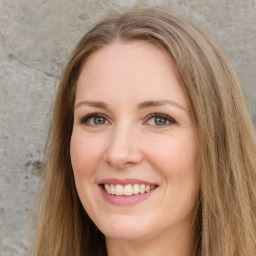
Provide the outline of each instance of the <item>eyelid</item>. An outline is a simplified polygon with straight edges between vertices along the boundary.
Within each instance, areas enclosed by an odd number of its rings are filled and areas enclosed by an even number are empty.
[[[79,124],[85,125],[87,121],[91,118],[100,117],[104,118],[108,123],[110,123],[109,118],[105,115],[101,113],[96,112],[92,112],[94,113],[91,113],[84,115],[80,118],[79,119]],[[93,125],[87,124],[89,126],[101,126],[99,125],[95,125],[97,124]]]
[[[159,128],[169,126],[175,124],[177,124],[177,121],[172,117],[168,114],[161,112],[157,112],[149,114],[146,118],[146,121],[144,122],[148,122],[151,118],[155,118],[159,117],[165,119],[170,123],[166,125],[161,125],[163,126],[159,125],[160,126],[156,125],[155,126]]]
[[[101,126],[109,124],[111,124],[111,122],[109,120],[110,118],[104,114],[98,112],[94,112],[92,113],[91,113],[84,115],[78,120],[79,124],[83,125],[92,126]],[[168,114],[161,112],[155,112],[146,116],[145,120],[142,124],[146,124],[150,119],[160,117],[158,118],[162,118],[169,122],[168,124],[160,125],[150,125],[159,128],[163,128],[172,125],[177,124],[177,121],[172,117]],[[100,117],[104,118],[107,123],[105,124],[100,125],[94,124],[89,124],[87,121],[91,118],[97,118],[95,117]]]

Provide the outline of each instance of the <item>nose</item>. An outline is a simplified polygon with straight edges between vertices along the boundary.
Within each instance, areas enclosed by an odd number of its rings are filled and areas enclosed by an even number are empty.
[[[117,169],[124,169],[128,167],[130,167],[137,164],[141,162],[143,158],[143,155],[140,149],[139,150],[138,140],[135,135],[135,133],[132,129],[124,128],[119,127],[121,128],[116,128],[112,133],[110,137],[108,145],[105,151],[104,158],[105,161],[114,168]]]

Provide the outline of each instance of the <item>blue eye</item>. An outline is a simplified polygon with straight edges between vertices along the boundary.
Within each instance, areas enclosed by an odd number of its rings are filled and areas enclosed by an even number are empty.
[[[154,113],[150,115],[149,114],[147,121],[148,124],[155,126],[166,126],[177,123],[173,118],[168,115],[160,113]]]
[[[105,118],[101,117],[96,117],[92,118],[92,120],[93,124],[98,125],[106,124],[104,123],[106,122]]]
[[[108,123],[107,119],[102,115],[101,114],[93,113],[94,114],[90,114],[81,118],[80,121],[81,124],[89,125],[93,126],[97,126],[104,125]]]
[[[170,122],[164,118],[160,117],[156,117],[155,119],[154,117],[154,123],[157,125],[165,125]]]

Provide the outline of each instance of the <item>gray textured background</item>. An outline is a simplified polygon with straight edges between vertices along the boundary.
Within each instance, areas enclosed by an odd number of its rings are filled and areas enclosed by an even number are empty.
[[[71,50],[88,28],[98,20],[110,9],[114,8],[118,9],[131,7],[140,3],[150,5],[154,4],[171,6],[184,16],[193,21],[213,37],[215,41],[232,62],[244,89],[254,119],[256,122],[256,85],[256,0],[195,0],[141,1],[131,0],[127,1],[107,0],[54,0],[50,1],[38,0],[0,0],[0,173],[0,256],[19,255],[26,255],[33,232],[32,224],[35,211],[32,203],[39,188],[40,180],[38,173],[50,118],[50,112],[59,77]]]

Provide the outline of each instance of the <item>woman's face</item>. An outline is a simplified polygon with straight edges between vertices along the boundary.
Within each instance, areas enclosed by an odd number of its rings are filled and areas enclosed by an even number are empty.
[[[198,149],[196,126],[190,111],[188,101],[176,75],[174,65],[169,55],[159,48],[149,43],[140,41],[132,42],[116,42],[102,48],[90,56],[84,65],[78,80],[74,112],[74,121],[70,152],[77,191],[81,201],[87,213],[100,230],[104,233],[107,239],[118,239],[144,241],[154,239],[161,236],[165,237],[174,235],[182,237],[191,231],[192,222],[195,212],[195,206],[199,189],[198,178],[196,169]]]

